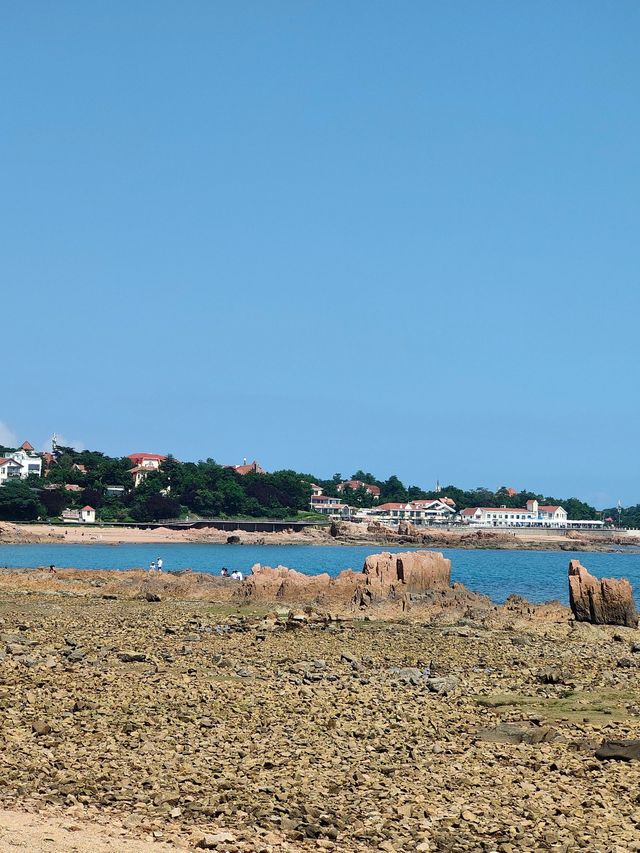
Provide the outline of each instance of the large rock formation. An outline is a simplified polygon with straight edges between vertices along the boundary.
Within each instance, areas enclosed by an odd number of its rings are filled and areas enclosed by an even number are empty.
[[[305,604],[346,606],[350,605],[365,606],[390,600],[407,600],[408,596],[448,590],[450,586],[450,561],[438,553],[429,550],[397,554],[383,553],[367,557],[361,574],[346,569],[333,579],[327,574],[309,575],[281,566],[273,568],[257,564],[252,569],[252,573],[238,589],[237,596],[246,600],[277,601]]]
[[[349,570],[342,572],[337,578],[331,578],[328,574],[308,575],[283,566],[271,567],[257,564],[252,567],[252,573],[243,581],[237,592],[237,597],[253,601],[267,601],[326,606],[334,604],[343,604],[349,602],[353,597],[360,575]]]
[[[593,576],[576,560],[569,560],[569,589],[571,609],[577,621],[583,621],[595,624],[609,624],[636,628],[638,624],[638,616],[630,583],[625,579],[599,579]]]
[[[359,603],[370,603],[415,594],[419,595],[435,590],[441,590],[450,588],[450,580],[451,562],[439,553],[430,551],[418,551],[395,554],[387,552],[366,557],[362,573],[365,579],[364,588],[360,587],[358,591],[360,599]]]

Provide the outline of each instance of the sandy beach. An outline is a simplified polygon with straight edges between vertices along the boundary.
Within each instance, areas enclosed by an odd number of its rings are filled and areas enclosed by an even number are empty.
[[[69,544],[196,543],[225,544],[232,535],[238,544],[351,544],[394,545],[413,544],[434,547],[520,549],[543,550],[615,550],[621,547],[640,546],[640,534],[636,531],[613,531],[605,533],[594,531],[539,530],[532,529],[504,530],[457,528],[392,528],[341,522],[332,530],[327,526],[269,533],[238,530],[218,530],[214,528],[188,529],[121,527],[71,524],[67,525],[27,524],[0,522],[0,544],[22,544],[60,542]]]

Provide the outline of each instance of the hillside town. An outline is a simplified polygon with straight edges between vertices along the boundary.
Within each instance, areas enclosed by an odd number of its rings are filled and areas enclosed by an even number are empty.
[[[512,488],[503,488],[504,503],[462,507],[437,484],[434,496],[415,497],[405,500],[388,500],[389,489],[385,489],[385,499],[380,485],[357,477],[316,482],[294,472],[269,472],[256,460],[239,464],[182,463],[170,456],[154,452],[133,452],[116,461],[99,453],[76,452],[71,448],[60,448],[54,435],[50,451],[38,452],[28,440],[15,449],[4,448],[4,456],[0,460],[0,488],[19,481],[27,483],[44,508],[37,517],[56,518],[65,524],[87,524],[170,519],[186,513],[189,518],[223,516],[305,514],[308,519],[338,520],[395,527],[402,523],[418,526],[464,526],[475,528],[597,529],[612,524],[613,517],[572,518],[562,504],[547,504],[531,496],[521,507],[505,503],[517,499],[518,493]],[[234,483],[245,488],[246,500],[241,500],[237,489],[233,501]]]

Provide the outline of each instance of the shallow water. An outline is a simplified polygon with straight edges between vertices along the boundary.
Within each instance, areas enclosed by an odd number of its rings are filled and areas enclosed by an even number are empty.
[[[385,550],[394,552],[412,550],[407,548],[384,548],[380,546],[247,545],[177,544],[68,545],[63,544],[41,544],[37,545],[0,545],[0,567],[33,567],[49,565],[93,569],[112,569],[147,568],[152,560],[163,557],[165,571],[189,568],[198,571],[219,573],[221,566],[247,573],[256,562],[273,566],[281,564],[308,574],[324,572],[334,575],[346,568],[360,570],[367,555]],[[452,562],[452,580],[464,583],[468,588],[487,595],[497,602],[503,602],[510,593],[517,593],[535,602],[557,599],[568,603],[567,568],[569,559],[577,558],[593,573],[600,576],[629,578],[637,594],[640,589],[640,551],[627,551],[619,553],[548,551],[475,550],[441,549]]]

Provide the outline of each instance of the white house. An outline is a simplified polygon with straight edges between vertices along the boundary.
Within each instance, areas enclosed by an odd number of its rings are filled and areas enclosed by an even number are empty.
[[[567,512],[563,507],[551,505],[539,505],[537,500],[528,500],[525,508],[493,507],[474,507],[465,509],[461,514],[463,522],[474,526],[491,527],[506,527],[512,526],[567,528]]]
[[[118,497],[122,496],[125,492],[125,487],[120,485],[105,485],[105,495],[109,497]]]
[[[312,496],[315,497],[322,496],[323,494],[323,488],[317,484],[313,483],[310,484],[311,492]]]
[[[88,505],[79,510],[67,509],[62,512],[62,518],[64,522],[73,523],[95,523],[95,509]]]
[[[130,472],[134,479],[134,486],[137,488],[147,475],[153,471],[159,470],[163,462],[166,461],[167,457],[159,454],[149,453],[132,453],[127,458],[133,463],[133,467]]]
[[[333,515],[340,516],[350,515],[350,507],[342,502],[340,498],[331,496],[317,495],[312,495],[310,501],[310,507],[313,511],[329,516]]]
[[[0,485],[3,485],[8,479],[17,479],[22,478],[22,464],[11,457],[0,458]]]
[[[19,449],[7,455],[5,462],[12,460],[16,464],[10,467],[10,473],[3,479],[1,472],[0,474],[0,484],[6,479],[13,477],[19,477],[25,479],[31,475],[41,476],[42,472],[42,459],[29,442],[25,441]],[[16,465],[19,466],[19,472],[16,472]]]
[[[439,499],[422,499],[404,503],[386,503],[373,508],[370,512],[371,516],[382,523],[391,524],[396,524],[400,521],[407,521],[417,526],[421,526],[436,523],[445,523],[454,519],[455,513],[455,507]]]

